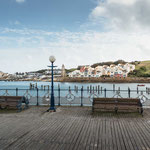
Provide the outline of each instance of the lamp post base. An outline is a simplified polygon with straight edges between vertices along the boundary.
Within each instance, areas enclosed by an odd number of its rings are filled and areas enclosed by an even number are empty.
[[[51,107],[46,111],[49,112],[56,112],[56,108],[55,107]]]

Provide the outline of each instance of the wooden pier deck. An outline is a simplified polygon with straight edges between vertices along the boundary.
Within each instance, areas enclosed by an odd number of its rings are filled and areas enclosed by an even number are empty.
[[[90,107],[59,107],[55,113],[45,112],[48,109],[45,107],[31,107],[30,109],[17,113],[0,112],[0,149],[3,150],[150,150],[150,109],[146,109],[144,112],[144,117],[142,117],[138,114],[132,113],[122,113],[117,115],[113,113],[100,113],[92,115]]]

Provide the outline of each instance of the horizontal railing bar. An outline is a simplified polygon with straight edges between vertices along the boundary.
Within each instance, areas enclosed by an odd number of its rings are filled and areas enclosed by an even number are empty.
[[[106,89],[107,93],[108,91],[113,92],[119,91],[122,92],[128,92],[129,90],[112,90],[108,89],[110,90]],[[73,91],[81,91],[81,89],[76,90],[74,89],[62,89],[60,88],[60,91],[70,91],[68,90]],[[33,91],[37,91],[37,89],[19,89],[20,88],[17,89],[18,91],[21,90],[19,91],[23,90],[21,91],[26,90]],[[52,89],[44,89],[46,90],[42,89],[38,89],[40,91],[49,91]],[[101,89],[103,90],[94,90],[96,92],[105,91],[105,89]],[[89,91],[93,92],[93,90],[91,90],[83,89],[83,91],[88,91],[91,92]],[[142,92],[140,91],[144,92],[148,92],[145,90],[138,90],[138,92]],[[0,89],[1,90],[17,90],[15,89]],[[137,92],[137,90],[130,90],[131,93],[132,92]],[[54,91],[58,91],[59,89],[54,89]]]

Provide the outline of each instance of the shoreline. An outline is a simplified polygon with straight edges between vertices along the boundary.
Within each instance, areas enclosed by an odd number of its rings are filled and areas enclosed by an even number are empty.
[[[80,83],[150,83],[150,78],[140,78],[142,77],[136,78],[138,77],[134,78],[129,77],[127,78],[108,78],[110,77],[104,78],[71,78],[67,77],[63,78],[62,77],[60,78],[56,78],[55,77],[54,82],[65,82]],[[40,80],[38,79],[0,79],[0,81],[26,81],[41,82],[51,82],[51,80],[49,79]]]
[[[106,79],[102,78],[98,78],[100,79],[64,79],[59,82],[71,82],[76,83],[74,82],[83,83],[150,83],[150,78],[127,78],[119,79],[105,78]]]

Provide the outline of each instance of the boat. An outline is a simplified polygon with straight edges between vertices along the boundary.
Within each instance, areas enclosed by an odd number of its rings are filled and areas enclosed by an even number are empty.
[[[146,86],[143,84],[139,84],[136,86]]]

